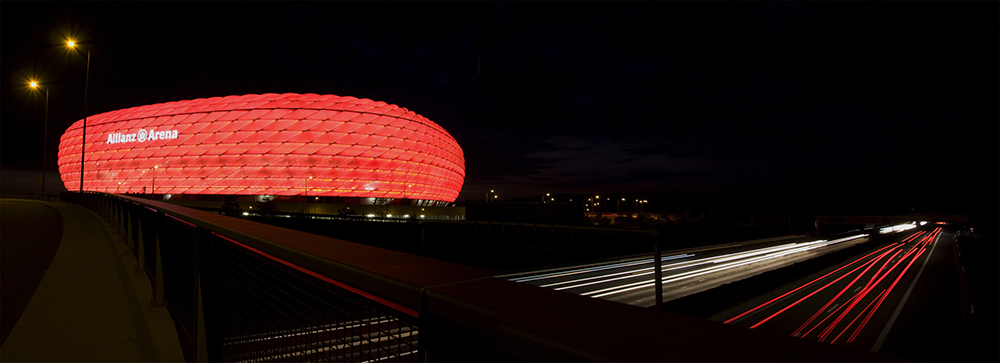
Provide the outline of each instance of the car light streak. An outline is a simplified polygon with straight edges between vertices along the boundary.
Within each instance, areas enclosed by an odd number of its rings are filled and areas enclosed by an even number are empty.
[[[831,323],[828,327],[823,330],[819,336],[819,340],[823,341],[843,318],[859,302],[880,282],[887,276],[903,261],[911,254],[907,252],[899,259],[895,263],[887,272],[881,273],[884,269],[884,266],[873,276],[861,291],[857,293],[845,303],[844,307],[846,307]],[[895,257],[901,251],[897,251],[892,258],[886,261],[886,263],[891,263]],[[837,311],[827,317],[835,316]],[[816,326],[817,328],[822,322]],[[803,337],[809,333],[807,332]]]
[[[909,259],[909,263],[904,268],[897,276],[894,282],[887,290],[886,297],[890,291],[895,287],[896,282],[897,282],[904,276],[906,272],[909,268],[922,254],[924,250],[922,249],[921,249],[914,254],[912,258]],[[849,311],[845,311],[829,328],[832,332],[832,330],[835,326],[843,317]],[[878,282],[880,282],[889,274],[888,272],[882,276],[879,280]],[[906,260],[906,256],[902,257],[897,264],[897,265],[904,260]],[[860,302],[861,298],[858,298],[851,306],[852,308],[859,300]],[[877,309],[880,304],[881,303],[877,304],[875,310],[878,310]],[[868,291],[862,291],[866,293],[869,291],[871,291],[871,289],[866,290]],[[832,345],[835,340],[830,342]],[[877,296],[873,301],[879,298]],[[845,327],[845,332],[847,328],[848,327]],[[894,270],[895,266],[893,266]],[[877,281],[876,284],[877,286]],[[827,335],[829,334],[828,332]]]
[[[673,263],[661,267],[661,271],[669,271],[707,264],[713,264],[765,254],[764,258],[751,259],[744,262],[729,263],[706,269],[691,271],[673,275],[678,278],[663,280],[664,283],[676,281],[706,273],[714,272],[751,263],[795,253],[863,237],[868,235],[858,235],[831,241],[822,240],[795,244],[789,244],[749,251],[728,254],[709,258]],[[550,287],[590,280],[603,279],[601,280],[556,288],[556,290],[563,290],[635,278],[639,276],[645,276],[653,273],[653,267],[645,268],[604,275],[590,277],[574,280],[557,282],[539,286]],[[618,292],[630,291],[639,288],[652,286],[654,280],[646,280],[600,290],[581,293],[583,295],[597,294],[617,288],[624,288]],[[594,297],[603,297],[611,294],[602,294]]]
[[[838,240],[826,242],[825,244],[804,244],[804,246],[791,249],[745,260],[726,263],[718,266],[691,271],[673,275],[673,277],[661,280],[663,284],[674,282],[702,275],[748,264],[776,258],[825,246],[867,236],[868,235],[858,235]],[[591,297],[603,297],[647,287],[655,285],[654,280],[647,280],[639,282],[592,291],[581,293],[581,295],[594,295]]]
[[[827,277],[864,259],[871,255],[883,250],[884,249],[892,247],[892,245],[890,245],[870,253],[849,263],[844,265],[839,268],[811,281],[796,288],[747,311],[725,321],[723,323],[728,324],[766,306],[810,285]]]
[[[605,265],[587,268],[556,272],[538,275],[533,275],[524,277],[509,279],[509,281],[518,282],[522,282],[533,281],[547,278],[567,276],[577,274],[600,271],[625,267],[652,263],[654,259],[650,258],[635,261]],[[696,256],[693,254],[683,254],[681,255],[676,255],[661,257],[661,261],[667,261]]]
[[[876,257],[860,274],[839,292],[814,314],[801,326],[791,335],[795,336],[799,336],[799,333],[815,319],[821,314],[843,294],[853,286],[855,282],[859,279],[873,266],[886,255],[893,250],[889,250]],[[879,270],[880,272],[884,267],[899,251],[898,251],[885,262]],[[808,335],[808,330],[803,336]],[[821,322],[818,324],[822,324],[822,320]]]
[[[887,296],[888,289],[883,289],[859,314],[846,326],[844,328],[834,339],[830,341],[830,345],[836,342],[859,318],[864,315],[866,311],[869,312],[869,317],[878,308],[869,310],[875,302],[880,300]],[[863,325],[863,324],[856,328],[855,333],[851,335],[852,340],[857,333]],[[867,318],[863,321],[867,322]]]
[[[880,234],[886,234],[904,231],[907,230],[912,229],[917,227],[917,225],[913,223],[905,223],[907,224],[894,225],[896,226],[882,227],[880,230]]]
[[[651,258],[625,262],[509,278],[510,281],[527,283],[557,290],[565,290],[596,298],[603,298],[635,290],[653,287],[655,283],[653,277],[654,269]],[[791,243],[707,257],[691,259],[696,254],[681,254],[663,257],[662,261],[667,262],[660,267],[664,274],[662,282],[666,284],[722,271],[750,264],[774,259],[862,238],[867,237],[866,233],[832,240],[820,240],[796,243]],[[592,289],[585,291],[579,291],[588,287]]]
[[[865,296],[898,266],[912,254],[912,250],[905,253],[903,257],[896,261],[894,265],[887,271],[880,276],[875,276],[879,278],[869,287],[862,290],[858,295],[859,297],[854,299],[844,311],[835,319],[831,323],[819,336],[819,340],[823,341],[842,320],[846,315]]]
[[[620,277],[613,278],[581,284],[556,288],[556,290],[562,290],[580,287],[632,278],[639,276],[652,274],[654,266],[633,270],[628,270],[623,272],[604,275],[600,275],[576,280],[565,281],[542,285],[540,287],[551,287],[566,284],[615,276],[628,275]],[[707,264],[716,263],[720,257],[729,256],[736,254],[743,254],[747,252],[743,252],[688,261],[677,262],[661,266],[661,271],[669,271],[701,265]]]
[[[880,248],[841,266],[834,270],[795,288],[777,297],[724,321],[727,324],[737,323],[746,324],[752,329],[757,328],[783,314],[789,316],[780,324],[787,324],[789,319],[794,319],[796,315],[787,314],[793,307],[799,311],[808,305],[804,301],[818,298],[817,294],[836,284],[835,293],[831,291],[832,297],[823,298],[823,306],[814,311],[810,310],[809,316],[790,335],[801,338],[810,337],[814,331],[820,332],[810,338],[821,342],[846,344],[855,343],[861,332],[872,323],[872,319],[916,261],[920,260],[929,249],[929,245],[937,239],[943,229],[938,227],[930,231],[917,231],[896,242]],[[748,321],[749,317],[756,315],[766,311],[764,319]],[[791,302],[779,303],[797,294],[805,295]]]
[[[655,268],[651,266],[639,269],[629,270],[623,272],[589,277],[585,278],[567,281],[562,281],[538,286],[549,287],[615,276],[628,275],[621,277],[608,279],[570,286],[559,287],[555,290],[562,290],[580,287],[632,278],[639,276],[651,274]],[[732,253],[714,257],[678,262],[661,266],[661,271],[668,271],[700,265],[714,263],[724,259],[728,256],[747,256],[755,251]],[[785,249],[795,247],[795,243],[786,245],[778,246]],[[651,263],[652,259],[648,260],[649,262],[644,263]]]
[[[813,292],[803,297],[798,300],[775,313],[771,315],[757,323],[751,326],[751,329],[758,327],[769,320],[782,313],[812,296],[851,274],[861,268],[871,263],[870,261],[857,267],[849,272],[841,276]]]

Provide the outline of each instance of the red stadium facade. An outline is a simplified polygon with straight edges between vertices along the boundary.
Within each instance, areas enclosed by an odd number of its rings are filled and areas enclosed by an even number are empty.
[[[399,198],[422,201],[454,202],[461,189],[465,178],[464,155],[456,140],[436,123],[407,109],[383,102],[331,95],[303,94],[254,94],[172,102],[117,110],[88,117],[85,155],[84,190],[114,193],[308,196],[328,197]],[[80,190],[82,123],[80,119],[62,135],[58,157],[59,171],[67,190]]]

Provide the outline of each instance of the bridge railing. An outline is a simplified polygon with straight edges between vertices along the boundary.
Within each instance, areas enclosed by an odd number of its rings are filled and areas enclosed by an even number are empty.
[[[136,270],[145,272],[152,283],[154,303],[170,310],[188,361],[519,361],[667,361],[742,360],[797,361],[810,360],[875,361],[889,358],[701,320],[492,278],[489,271],[290,230],[150,200],[111,194],[89,192],[62,194],[63,201],[79,204],[97,213],[122,235],[138,262]]]

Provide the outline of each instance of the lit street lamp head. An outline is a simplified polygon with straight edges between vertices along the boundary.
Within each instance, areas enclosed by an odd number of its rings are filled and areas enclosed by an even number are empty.
[[[67,42],[67,45],[70,47],[75,47],[75,42],[71,40]]]
[[[38,86],[37,82],[33,81],[31,81],[30,84],[31,87],[35,88],[39,87]]]

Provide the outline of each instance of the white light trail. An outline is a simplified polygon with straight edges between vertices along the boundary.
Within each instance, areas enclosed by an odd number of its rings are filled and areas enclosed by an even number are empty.
[[[627,268],[627,270],[593,276],[576,278],[571,280],[555,282],[539,285],[557,290],[566,290],[602,284],[614,283],[638,277],[646,279],[624,284],[578,293],[582,295],[598,298],[653,286],[655,281],[649,277],[653,274],[652,258],[641,260],[562,271],[516,278],[510,281],[521,282],[536,281],[595,272]],[[698,259],[674,262],[661,266],[664,272],[702,266],[696,269],[665,276],[661,283],[669,283],[758,262],[777,258],[857,239],[868,236],[866,233],[828,241],[823,240],[786,244]],[[681,259],[695,256],[692,254],[665,256],[664,261]]]
[[[543,274],[510,279],[510,281],[517,282],[522,282],[538,280],[553,277],[558,277],[582,273],[606,270],[622,267],[639,265],[653,262],[652,258],[640,260],[593,267]],[[660,261],[666,261],[695,256],[694,254],[682,254],[662,257]]]
[[[762,256],[751,258],[744,260],[731,262],[716,266],[699,269],[678,274],[661,281],[663,284],[682,280],[706,274],[740,266],[810,250],[868,236],[867,233],[830,241],[818,241],[803,243],[799,247],[777,251]],[[591,295],[596,298],[620,293],[651,286],[655,284],[654,280],[650,279],[634,283],[593,291],[581,293],[581,295]],[[749,254],[752,256],[757,254]]]
[[[904,231],[918,227],[915,223],[907,223],[893,226],[885,227],[880,228],[880,234],[885,234]]]
[[[698,265],[716,263],[728,261],[734,259],[739,259],[751,257],[755,255],[779,251],[826,242],[826,240],[821,240],[796,244],[794,243],[748,251],[732,253],[713,257],[675,263],[662,266],[661,271],[669,271],[692,267]],[[565,281],[542,285],[540,287],[550,287],[567,284],[616,276],[618,277],[569,286],[558,287],[556,290],[562,290],[633,278],[637,276],[647,275],[653,273],[654,268],[651,266],[645,268],[626,271],[612,274],[595,276],[576,280]]]

